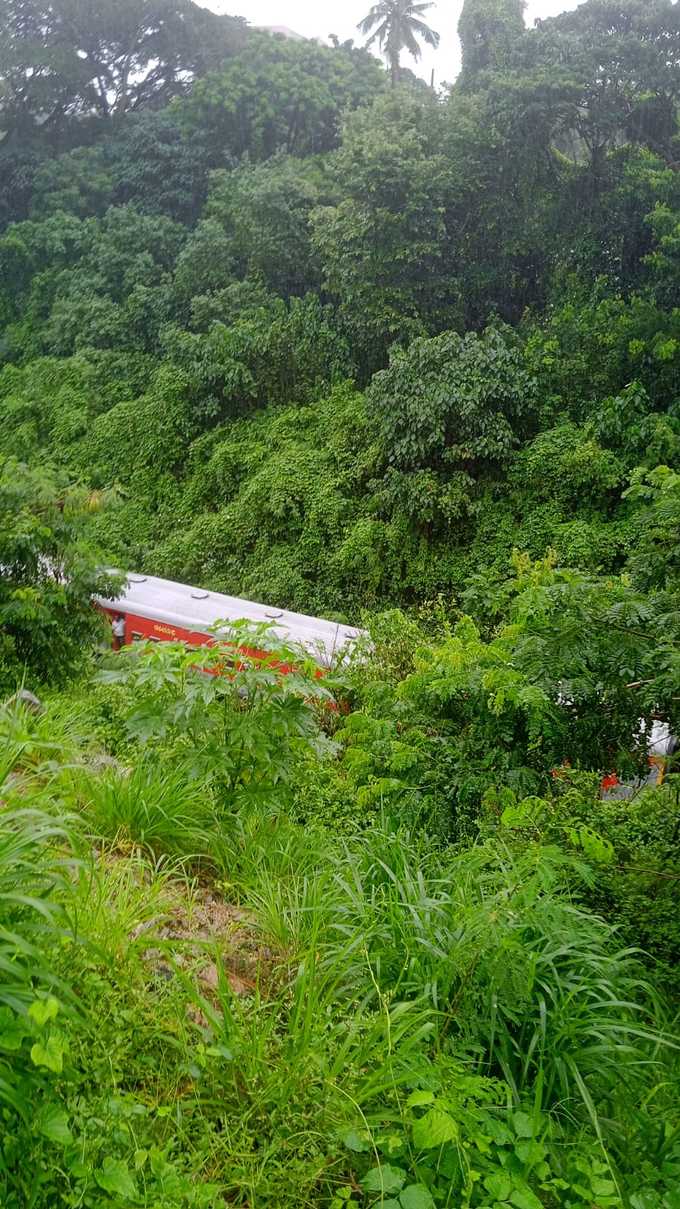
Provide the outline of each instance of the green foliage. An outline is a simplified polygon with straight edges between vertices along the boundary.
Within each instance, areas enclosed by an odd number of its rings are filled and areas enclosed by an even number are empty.
[[[462,62],[461,85],[469,89],[479,88],[481,82],[479,78],[482,72],[501,71],[511,65],[513,58],[517,58],[522,38],[525,32],[524,18],[525,0],[465,0],[459,22],[458,28],[462,49]]]
[[[310,1204],[374,1204],[390,1196],[401,1208],[445,1204],[451,1193],[473,1207],[492,1194],[519,1209],[567,1197],[577,1207],[625,1193],[663,1196],[677,1169],[673,1135],[658,1128],[672,1100],[664,1010],[645,982],[635,954],[619,949],[613,929],[574,900],[593,851],[560,855],[551,835],[537,837],[535,812],[512,828],[505,798],[504,835],[458,852],[374,814],[372,828],[342,844],[311,815],[302,828],[285,814],[286,783],[304,790],[307,761],[325,778],[336,763],[339,791],[354,799],[361,756],[393,760],[393,772],[418,793],[430,754],[403,726],[398,732],[356,712],[336,727],[335,746],[323,739],[311,697],[327,696],[317,679],[282,674],[277,665],[294,654],[276,647],[274,662],[241,654],[229,677],[207,677],[196,668],[233,656],[234,645],[187,653],[171,646],[138,648],[117,658],[99,693],[126,687],[130,773],[96,761],[86,737],[58,775],[39,764],[37,779],[18,788],[22,798],[47,782],[46,806],[71,809],[73,831],[83,836],[83,857],[70,878],[52,883],[62,926],[54,974],[77,987],[81,1015],[73,1022],[56,999],[42,993],[21,1025],[10,1057],[40,1097],[40,1112],[6,1134],[0,1176],[7,1205],[77,1198],[100,1209],[112,1199],[148,1207],[210,1205],[219,1194],[287,1205],[292,1182]],[[370,691],[374,704],[387,701],[390,680],[409,678],[417,632],[409,625],[401,638],[394,617],[376,629],[376,681]],[[143,851],[202,858],[203,884],[196,886],[138,855],[123,855],[128,839]],[[59,715],[27,722],[34,760]],[[63,842],[56,828],[25,850],[27,873],[37,876],[35,843]],[[90,856],[92,835],[116,838],[118,848]],[[187,759],[201,765],[213,784],[187,778]],[[34,950],[54,941],[43,925],[29,934]],[[267,636],[235,632],[231,640],[263,646]],[[646,1152],[663,1165],[664,1175],[640,1161]],[[297,698],[297,724],[283,719]],[[77,701],[77,725],[85,732],[83,706]],[[567,817],[579,818],[574,794]],[[55,858],[43,847],[47,870]]]
[[[614,920],[628,943],[639,945],[643,954],[654,955],[654,975],[670,988],[675,986],[679,937],[671,904],[676,893],[678,816],[676,774],[672,771],[663,787],[654,788],[642,784],[633,795],[603,797],[596,777],[564,766],[556,771],[550,799],[529,798],[519,802],[509,790],[488,793],[483,806],[486,822],[531,838],[558,843],[568,851],[581,852],[590,865],[587,886],[587,900],[601,913]]]
[[[610,499],[618,500],[623,474],[621,463],[611,451],[603,448],[589,431],[567,421],[541,433],[523,450],[512,471],[513,479],[523,487],[527,484],[536,498],[557,499],[569,513],[577,509],[584,512],[589,501],[601,508]]]
[[[85,799],[84,815],[94,838],[108,840],[122,846],[133,844],[154,853],[198,860],[211,851],[211,825],[214,821],[210,790],[192,777],[190,770],[164,768],[148,760],[138,762],[132,770],[113,769],[82,783],[78,789]]]
[[[662,465],[647,473],[642,467],[635,471],[626,497],[642,502],[643,507],[637,520],[633,551],[632,566],[639,581],[647,587],[674,588],[677,582],[678,568],[677,530],[680,480],[676,472],[668,466]]]
[[[226,229],[225,251],[238,277],[259,277],[279,296],[303,295],[311,290],[319,290],[320,271],[311,243],[310,216],[314,208],[331,200],[336,188],[329,180],[325,161],[322,157],[301,159],[283,155],[274,157],[263,164],[245,165],[233,172],[220,171],[213,174],[205,214]],[[196,289],[192,293],[201,293],[205,290]]]
[[[624,14],[590,4],[519,38],[520,13],[466,9],[465,21],[517,32],[517,46],[476,73],[474,98],[457,86],[444,98],[409,84],[392,93],[374,59],[348,45],[331,49],[257,34],[171,108],[126,113],[104,132],[54,137],[40,152],[5,152],[19,207],[1,240],[2,381],[3,452],[31,461],[36,450],[97,489],[113,489],[118,506],[92,523],[112,559],[134,562],[304,609],[354,616],[363,605],[407,605],[462,590],[472,574],[503,567],[515,545],[539,558],[552,546],[564,564],[616,573],[628,566],[645,588],[646,512],[637,493],[623,495],[628,474],[674,463],[678,455],[678,335],[673,303],[673,225],[679,202],[672,150],[651,109],[675,104],[675,10],[659,2],[651,19],[634,3]],[[257,473],[253,490],[222,491],[206,467],[216,443]],[[230,422],[273,404],[314,406],[314,421],[296,409],[298,435],[281,441],[273,410],[254,417],[250,429]],[[369,384],[368,407],[339,408],[333,388],[349,377],[367,384],[375,370],[386,375]],[[220,51],[217,27],[190,10],[202,41],[200,75]],[[615,49],[619,84],[601,80],[598,64]],[[340,419],[356,429],[336,454]],[[26,174],[34,185],[32,210],[24,199]]]
[[[131,206],[110,207],[102,219],[79,219],[59,213],[38,223],[28,222],[12,227],[0,242],[0,261],[4,267],[5,297],[12,296],[14,301],[6,303],[8,320],[22,312],[21,320],[8,332],[16,353],[24,350],[25,341],[30,349],[65,356],[83,347],[149,349],[157,344],[160,327],[170,316],[167,272],[178,252],[184,236],[182,228],[167,218],[142,215]],[[37,259],[42,261],[40,274],[34,275]]]
[[[313,242],[321,261],[326,288],[335,300],[343,326],[358,349],[361,371],[370,373],[384,363],[387,346],[396,340],[407,340],[431,327],[451,326],[460,315],[458,284],[444,267],[451,247],[443,211],[452,187],[452,166],[442,151],[443,115],[431,96],[401,94],[378,99],[370,109],[357,110],[345,124],[342,145],[333,164],[341,200],[335,205],[321,207],[312,215]]]
[[[307,654],[272,642],[268,626],[251,628],[244,624],[231,629],[209,648],[186,649],[182,643],[137,643],[116,659],[114,667],[101,673],[103,683],[126,685],[132,703],[126,721],[129,734],[144,743],[171,742],[197,770],[218,774],[224,805],[233,809],[250,801],[280,800],[291,777],[290,761],[310,746],[321,757],[325,743],[313,706],[333,701],[331,691],[315,678],[315,666]],[[141,769],[125,782],[116,777],[98,809],[100,822],[111,834],[118,820],[135,839],[145,833],[152,844],[155,827],[160,827],[168,842],[181,821],[200,814],[186,782],[183,792],[191,794],[188,806],[182,801],[182,772],[165,786],[155,781],[159,796],[155,802],[147,790],[149,776],[154,784],[154,770]],[[167,819],[170,802],[175,821]],[[188,836],[181,841],[184,846],[193,842]]]
[[[551,22],[545,22],[535,35],[536,48],[546,67],[557,71],[565,93],[565,125],[582,140],[593,176],[597,178],[603,166],[605,150],[613,147],[621,136],[667,150],[673,136],[675,113],[680,84],[680,29],[673,5],[667,0],[654,0],[650,3],[629,0],[623,5],[591,0],[577,13],[565,13]],[[616,64],[610,74],[602,69],[603,52]]]
[[[362,488],[374,465],[370,450],[365,449],[367,427],[362,398],[349,389],[339,388],[327,398],[303,408],[271,409],[254,418],[215,429],[193,443],[185,498],[185,524],[172,533],[163,520],[158,530],[157,566],[173,577],[212,584],[248,597],[294,603],[312,613],[325,609],[346,616],[360,593],[348,585],[357,574],[361,593],[370,583],[371,567],[349,565],[350,552],[342,546],[345,537],[360,525]],[[111,511],[102,521],[118,521],[118,543],[129,540],[125,511]]]
[[[376,375],[367,394],[369,408],[378,420],[386,460],[399,470],[410,471],[428,467],[468,470],[506,462],[519,437],[518,429],[535,402],[535,384],[523,365],[521,355],[493,328],[478,337],[471,334],[463,338],[449,332],[430,341],[414,341],[408,350],[394,353],[389,369]]]
[[[0,1202],[9,1209],[214,1206],[419,1209],[676,1209],[680,1172],[676,1025],[678,814],[675,756],[652,787],[647,751],[656,722],[678,733],[680,358],[677,300],[679,17],[671,0],[594,0],[525,32],[519,2],[467,0],[462,16],[463,77],[439,95],[404,71],[396,89],[367,50],[271,36],[188,4],[8,0],[0,23],[0,687],[35,686],[45,707],[33,714],[14,700],[0,710],[4,777],[0,807]],[[371,634],[345,667],[322,678],[305,653],[238,625],[207,648],[146,644],[90,661],[99,626],[90,595],[115,592],[114,564],[364,625]],[[427,4],[378,4],[366,18],[397,76],[400,50],[437,38],[421,20]]]
[[[13,459],[5,459],[0,467],[0,682],[8,689],[22,680],[64,682],[82,662],[100,632],[98,618],[92,607],[92,596],[113,590],[118,580],[101,569],[95,550],[83,539],[83,512],[88,506],[87,497],[68,488],[68,484],[47,472],[33,471]]]
[[[197,83],[179,111],[180,119],[189,134],[199,133],[209,148],[214,166],[222,166],[229,155],[239,158],[246,153],[259,161],[279,152],[301,156],[328,151],[336,145],[340,118],[344,110],[366,103],[383,87],[383,74],[371,56],[362,51],[341,47],[330,50],[311,41],[297,42],[264,34],[252,36],[243,52],[219,72],[212,73]]]
[[[97,115],[102,120],[147,105],[167,103],[170,98],[185,91],[188,80],[232,52],[246,39],[242,24],[232,18],[215,18],[203,9],[182,0],[158,0],[148,5],[139,0],[122,0],[114,13],[104,4],[87,5],[78,0],[61,0],[50,4],[35,0],[13,0],[4,6],[0,30],[2,38],[2,107],[0,114],[3,130],[11,136],[29,136],[35,131],[57,137],[68,128],[69,120]]]
[[[561,1198],[571,1204],[583,1204],[581,1197],[599,1204],[618,1204],[616,1182],[608,1162],[577,1157],[570,1167],[557,1165],[537,1126],[535,1113],[508,1108],[504,1103],[505,1088],[499,1081],[463,1073],[452,1064],[442,1066],[436,1086],[412,1091],[402,1110],[402,1122],[372,1137],[365,1131],[349,1131],[344,1140],[349,1149],[361,1156],[360,1163],[380,1161],[361,1180],[366,1203],[388,1205],[392,1209],[428,1209],[445,1204],[453,1189],[463,1207],[493,1204],[511,1205],[519,1209],[538,1209],[548,1198]],[[362,1155],[372,1145],[376,1148],[370,1159]],[[383,1193],[379,1201],[374,1200],[375,1193]]]
[[[45,814],[22,806],[18,785],[13,784],[12,771],[22,752],[3,744],[2,786],[4,794],[11,796],[11,802],[4,801],[0,821],[1,834],[0,875],[0,965],[2,972],[0,1003],[6,1025],[12,1013],[24,1017],[39,990],[43,996],[54,984],[54,974],[43,950],[47,950],[58,926],[59,914],[54,898],[54,892],[64,873],[49,846],[65,839],[65,832]],[[5,1053],[11,1053],[14,1047],[9,1032],[2,1047]],[[2,1087],[7,1090],[5,1057]]]

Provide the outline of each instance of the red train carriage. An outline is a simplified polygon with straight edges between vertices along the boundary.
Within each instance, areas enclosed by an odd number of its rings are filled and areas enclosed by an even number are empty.
[[[362,631],[330,621],[283,610],[151,576],[129,574],[123,593],[116,599],[96,598],[95,602],[113,621],[122,616],[125,624],[123,641],[128,644],[142,639],[156,641],[182,641],[192,646],[210,645],[215,637],[209,630],[218,623],[244,620],[271,625],[273,637],[288,646],[300,648],[323,668],[329,668],[343,653],[347,653]]]

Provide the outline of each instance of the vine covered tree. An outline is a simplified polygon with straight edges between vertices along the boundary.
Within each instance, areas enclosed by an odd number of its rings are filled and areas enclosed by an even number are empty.
[[[398,83],[400,75],[400,58],[403,50],[408,51],[417,62],[421,56],[420,40],[434,48],[439,46],[440,36],[421,17],[432,5],[432,0],[416,3],[411,0],[379,0],[359,24],[358,28],[365,35],[370,35],[366,44],[367,47],[377,42],[387,58],[393,87]]]
[[[462,50],[462,63],[461,82],[468,86],[482,71],[502,68],[507,64],[513,48],[525,32],[524,18],[525,0],[465,0],[458,27]]]

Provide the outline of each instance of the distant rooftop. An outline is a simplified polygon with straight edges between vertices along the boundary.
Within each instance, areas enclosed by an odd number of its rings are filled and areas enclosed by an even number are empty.
[[[265,32],[292,40],[299,41],[303,41],[308,40],[322,46],[328,46],[327,41],[319,37],[315,37],[307,38],[286,26],[276,25],[265,25],[261,26],[254,26],[252,28]]]
[[[303,36],[285,26],[275,25],[266,25],[253,27],[263,31],[282,36],[294,40],[301,41],[306,39]]]

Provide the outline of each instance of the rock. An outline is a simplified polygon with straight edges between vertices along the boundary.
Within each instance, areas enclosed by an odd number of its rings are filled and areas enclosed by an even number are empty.
[[[230,970],[224,970],[225,978],[233,994],[240,996],[251,993],[254,985]],[[220,979],[219,972],[216,964],[212,963],[199,972],[199,980],[204,987],[213,990],[218,990]]]
[[[10,708],[18,705],[35,715],[41,715],[45,713],[45,707],[39,698],[32,692],[26,689],[21,689],[6,701],[5,705]]]
[[[187,1016],[192,1022],[202,1029],[208,1030],[210,1026],[207,1018],[203,1012],[198,1008],[192,1005],[187,1005]]]
[[[161,917],[157,917],[137,924],[129,933],[129,938],[131,941],[135,941],[144,934],[153,930],[161,921]]]
[[[199,980],[205,986],[216,991],[219,985],[219,973],[216,964],[212,963],[200,971]]]
[[[128,775],[130,770],[114,757],[111,756],[106,753],[101,752],[91,756],[88,762],[89,767],[95,772],[104,772],[110,770],[121,773],[121,775]]]
[[[227,974],[228,983],[233,994],[240,996],[252,993],[254,987],[252,983],[248,982],[230,970]]]

